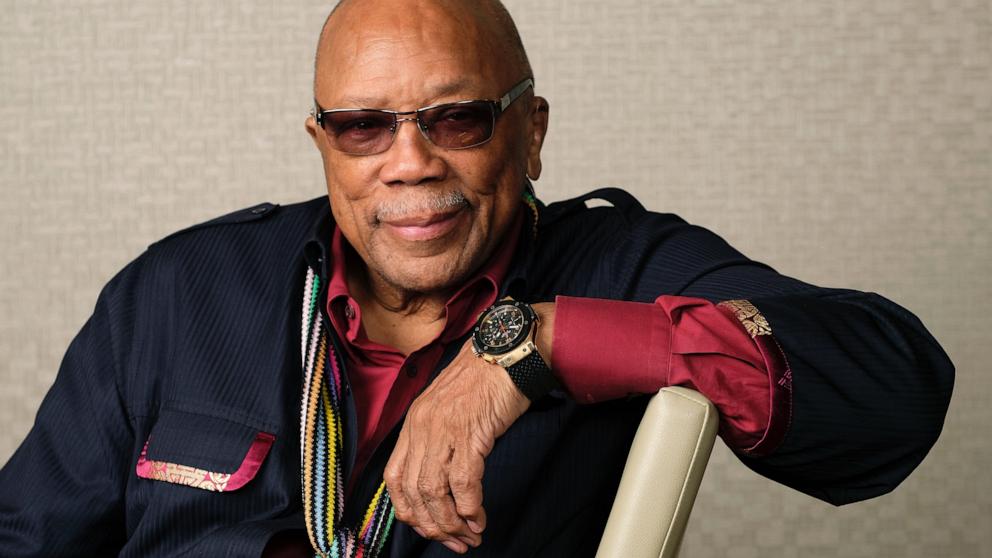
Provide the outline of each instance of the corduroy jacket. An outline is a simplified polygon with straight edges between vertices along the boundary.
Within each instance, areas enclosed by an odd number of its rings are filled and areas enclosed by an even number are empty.
[[[187,229],[155,243],[111,280],[101,293],[93,314],[75,339],[26,439],[0,473],[0,556],[257,557],[274,533],[304,529],[300,488],[301,301],[306,265],[322,272],[332,224],[326,197],[294,205],[261,204]],[[787,416],[773,446],[737,455],[744,464],[764,476],[837,505],[892,491],[921,461],[939,435],[952,390],[953,365],[916,316],[878,294],[818,287],[782,275],[742,255],[713,233],[670,214],[650,213],[624,191],[608,189],[540,208],[536,237],[521,242],[500,293],[533,303],[564,295],[650,302],[663,293],[713,300],[747,299],[766,317],[789,368]],[[484,543],[469,556],[592,556],[596,550],[646,397],[635,397],[581,406],[560,391],[536,402],[498,441],[485,466],[484,491],[488,522]],[[393,558],[455,556],[446,547],[422,539],[397,521],[385,548]],[[396,432],[361,473],[345,518],[353,524],[379,481]],[[354,460],[354,410],[344,371],[347,421],[346,465]],[[460,344],[454,344],[433,375],[451,361]],[[589,208],[585,201],[596,196],[612,205]]]

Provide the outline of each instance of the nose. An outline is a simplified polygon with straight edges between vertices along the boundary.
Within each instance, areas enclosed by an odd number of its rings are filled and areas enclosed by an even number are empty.
[[[380,179],[384,184],[397,186],[404,185],[421,185],[445,179],[447,167],[443,159],[437,156],[436,149],[421,131],[415,118],[400,118],[397,122],[397,126],[391,147],[384,153],[386,159],[380,170]]]

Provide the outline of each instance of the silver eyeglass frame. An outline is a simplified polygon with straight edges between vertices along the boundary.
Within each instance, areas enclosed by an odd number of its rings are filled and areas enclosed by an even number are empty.
[[[457,150],[473,148],[489,142],[495,134],[495,127],[496,121],[503,112],[529,88],[535,87],[533,78],[528,77],[517,84],[497,100],[483,99],[456,101],[452,103],[440,103],[410,111],[395,111],[386,109],[354,108],[322,109],[314,98],[314,106],[310,111],[310,116],[314,118],[316,124],[323,130],[324,115],[334,113],[353,111],[365,111],[381,113],[392,115],[394,119],[390,132],[393,139],[400,124],[405,121],[416,122],[418,128],[425,139],[432,145],[445,149]],[[441,107],[456,106],[470,103],[489,103],[492,107],[492,132],[488,138],[475,144],[458,147],[451,147],[437,146],[428,135],[428,126],[421,120],[421,114],[427,111]],[[373,155],[388,151],[388,147],[384,150],[379,152],[366,154],[351,154],[358,156]],[[399,118],[408,115],[415,115],[411,117]]]

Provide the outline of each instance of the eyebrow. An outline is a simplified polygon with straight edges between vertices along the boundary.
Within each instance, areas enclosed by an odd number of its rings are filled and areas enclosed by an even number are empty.
[[[456,80],[426,87],[430,93],[426,98],[428,103],[420,106],[429,106],[437,103],[439,99],[468,89],[476,83],[466,78],[456,79]],[[388,107],[381,97],[365,97],[358,95],[352,96],[347,94],[342,100],[342,107],[369,108],[393,109],[395,107]]]

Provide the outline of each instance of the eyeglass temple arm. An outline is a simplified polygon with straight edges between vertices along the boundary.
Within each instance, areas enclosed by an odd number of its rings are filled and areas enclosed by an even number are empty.
[[[500,99],[500,112],[504,111],[505,109],[529,88],[534,86],[534,82],[532,78],[527,78],[518,84]]]

